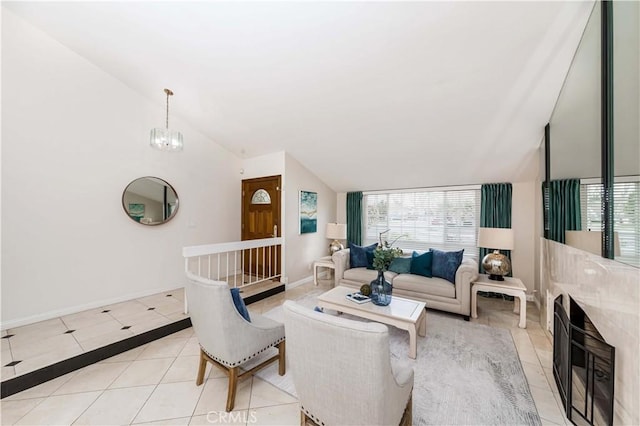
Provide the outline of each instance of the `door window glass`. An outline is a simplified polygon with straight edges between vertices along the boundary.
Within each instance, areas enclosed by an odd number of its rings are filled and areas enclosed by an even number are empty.
[[[262,189],[257,189],[252,196],[251,200],[251,204],[271,204],[271,199],[269,194],[266,190]]]

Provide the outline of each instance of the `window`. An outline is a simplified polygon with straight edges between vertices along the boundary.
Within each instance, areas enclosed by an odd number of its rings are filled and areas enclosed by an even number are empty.
[[[251,204],[271,204],[271,199],[269,194],[266,190],[262,189],[257,189],[252,196],[251,200]]]
[[[614,183],[613,195],[614,205],[614,231],[618,234],[620,245],[620,255],[615,256],[616,260],[640,267],[640,178],[636,177],[623,181]],[[588,180],[582,182],[581,187],[582,230],[602,231],[601,202],[601,183]]]
[[[477,237],[480,214],[480,186],[476,187],[451,188],[432,190],[426,189],[409,192],[371,193],[364,193],[364,204],[365,208],[363,244],[368,245],[379,241],[379,233],[389,230],[382,238],[390,242],[397,240],[393,245],[408,250],[426,250],[433,248],[450,251],[464,249],[467,256],[478,258]]]

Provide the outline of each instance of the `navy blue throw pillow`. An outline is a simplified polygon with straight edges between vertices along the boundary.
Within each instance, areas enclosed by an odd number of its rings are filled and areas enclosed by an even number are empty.
[[[365,249],[366,258],[367,260],[367,264],[366,268],[370,270],[371,270],[375,269],[373,267],[374,255],[375,247],[374,250],[370,251]]]
[[[350,250],[350,268],[354,268],[367,267],[372,266],[373,258],[373,252],[377,246],[377,243],[364,247],[351,243],[349,244]],[[371,264],[370,264],[367,256],[367,252],[371,252]]]
[[[454,284],[455,284],[455,274],[462,261],[464,249],[454,252],[446,252],[435,249],[430,249],[431,253],[433,254],[432,269],[433,276],[445,279]]]
[[[432,256],[433,256],[431,252],[419,253],[414,251],[412,255],[411,261],[410,272],[413,274],[419,275],[431,278],[433,276],[432,271]]]
[[[235,307],[239,314],[243,316],[246,321],[251,322],[250,318],[249,313],[243,300],[240,294],[240,290],[237,288],[231,288],[230,290]]]

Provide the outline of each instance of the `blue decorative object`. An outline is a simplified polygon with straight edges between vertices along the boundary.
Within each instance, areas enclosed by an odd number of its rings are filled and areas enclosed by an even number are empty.
[[[432,272],[433,276],[445,279],[454,284],[455,284],[455,274],[462,261],[464,249],[454,252],[445,252],[435,249],[430,249],[433,256],[432,265]]]
[[[389,267],[389,271],[391,271],[400,274],[406,274],[410,273],[412,265],[412,258],[406,257],[396,257],[392,262]]]
[[[431,278],[433,276],[432,267],[433,256],[431,252],[417,253],[419,252],[414,251],[412,255],[410,272],[413,274],[419,275]]]
[[[243,300],[240,294],[240,290],[237,288],[231,288],[230,290],[235,307],[238,312],[246,321],[251,322],[250,318],[249,313]]]
[[[377,246],[377,242],[369,246],[362,247],[352,243],[349,244],[350,250],[350,268],[370,267],[367,256],[367,251],[371,253],[371,262],[373,262],[373,252]]]
[[[378,273],[378,277],[370,283],[371,289],[371,293],[370,297],[372,302],[376,305],[382,306],[386,306],[390,304],[392,299],[392,284],[385,279],[383,271],[379,269]]]

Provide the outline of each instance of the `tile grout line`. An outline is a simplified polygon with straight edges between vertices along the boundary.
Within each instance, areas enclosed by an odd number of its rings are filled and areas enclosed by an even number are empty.
[[[77,346],[80,351],[79,356],[88,352],[94,349],[85,349],[84,345],[78,339],[74,333],[67,333],[72,335]],[[12,369],[13,375],[7,378],[7,380],[29,373],[29,370],[18,374],[15,367],[5,367]],[[71,330],[70,326],[65,321],[62,316],[58,317],[54,318],[51,318],[59,321],[61,325],[63,325],[66,331]],[[119,303],[136,302],[146,309],[149,307],[139,301],[143,298],[138,298],[122,302]],[[11,343],[11,339],[6,339],[8,342],[11,355],[12,361],[16,360]],[[158,293],[154,296],[163,295],[166,297],[166,293],[183,290],[180,288],[170,290]],[[111,312],[106,312],[112,320],[114,320],[122,326],[126,325],[111,314]],[[159,316],[171,322],[176,321],[162,314],[158,313]],[[105,310],[106,307],[112,305],[106,305],[93,309],[96,310]],[[57,337],[59,333],[48,335],[45,338]],[[144,332],[134,334],[132,333],[124,338],[133,337]],[[14,330],[21,327],[18,327],[6,330],[7,334],[12,330]],[[172,296],[177,302],[182,302],[177,298]],[[30,357],[19,361],[29,361]],[[77,312],[80,313],[91,311],[91,310]],[[120,341],[115,339],[113,343]],[[46,368],[46,365],[41,366]]]
[[[547,382],[547,386],[548,386],[554,401],[555,401],[561,416],[565,424],[571,424],[566,422],[568,421],[567,414],[564,409],[564,407],[560,405],[560,401],[556,398],[553,391],[553,387],[556,386],[555,379],[552,384],[545,371],[544,377]],[[544,365],[542,365],[542,359],[540,359],[540,355],[535,349],[536,356],[542,368],[543,373],[544,371]],[[553,365],[552,363],[551,368],[553,374]],[[545,338],[547,337],[545,334]],[[534,344],[534,350],[535,348],[535,346]],[[552,356],[553,358],[553,351]]]
[[[75,425],[78,419],[102,396],[103,393],[104,395],[105,390],[102,390],[92,402],[71,422],[71,425]],[[86,393],[91,392],[93,391],[87,391],[89,392],[84,392]]]
[[[191,419],[195,416],[195,412],[199,404],[203,394],[204,394],[204,389],[210,378],[207,376],[203,382],[201,386],[202,386],[202,390],[199,395],[193,409],[191,414],[189,423],[191,423]],[[206,377],[207,366],[206,364],[205,367],[205,375]],[[212,366],[210,371],[210,375],[213,368],[214,366]]]
[[[82,345],[78,340],[74,334],[75,333],[70,333],[80,348],[82,352],[82,353],[86,353],[86,351]],[[67,329],[67,331],[72,329],[66,323],[63,318],[64,317],[60,317],[60,319]]]
[[[249,416],[249,414],[252,408],[251,405],[253,394],[253,387],[254,375],[251,375],[250,380],[251,378],[251,382],[249,392],[249,399],[247,411],[247,417],[244,419],[246,420]],[[245,426],[246,426],[246,422],[245,421]]]
[[[144,351],[142,351],[134,361],[128,361],[129,365],[123,370],[103,389],[101,391],[97,398],[81,413],[76,417],[72,423],[73,424],[88,410],[92,407],[95,403],[106,391],[111,390],[110,387],[120,376],[132,366],[135,361],[137,361]],[[56,395],[52,395],[59,389],[64,385],[60,385],[53,393],[44,399],[54,396],[68,395],[91,392],[95,392],[96,391],[91,391],[71,392],[66,394]],[[136,413],[132,422],[139,413],[139,412],[146,403],[153,393],[157,388],[160,383],[158,383],[154,389]],[[148,385],[140,385],[138,386],[131,386],[119,388],[114,389],[128,389],[138,387],[150,386]],[[167,373],[177,358],[177,355],[167,370]],[[97,365],[100,363],[92,364],[93,365]],[[165,374],[160,380],[166,375],[166,371]],[[155,359],[161,359],[159,358],[152,358]]]
[[[124,372],[125,371],[131,366],[132,362],[130,362],[130,365],[126,368],[124,369],[103,389],[102,390],[96,399],[90,404],[86,408],[83,412],[78,415],[71,424],[75,424],[79,418],[93,406],[96,402],[109,388]],[[90,364],[93,365],[101,365],[98,363],[94,363],[96,364]],[[79,371],[81,370],[76,370]]]
[[[14,358],[13,350],[11,342],[11,338],[7,338],[7,344],[8,344],[11,357],[11,362],[15,361],[15,356]],[[13,370],[14,375],[11,377],[15,377],[16,373],[15,366],[11,367]],[[8,331],[7,334],[9,334]],[[4,369],[4,366],[3,367]]]
[[[137,411],[133,417],[131,422],[129,423],[130,425],[134,423],[137,417],[140,413],[144,407],[149,401],[152,396],[158,388],[164,378],[168,372],[175,363],[178,357],[177,355],[173,360],[173,361],[169,366],[147,398]],[[140,356],[144,353],[144,349],[136,358],[132,363],[138,360]],[[185,341],[185,347],[188,340],[188,338],[186,343]],[[158,420],[153,420],[156,421]]]
[[[536,411],[539,417],[542,418],[540,408],[533,395],[531,391],[531,387],[537,387],[532,384],[527,376],[526,372],[524,370],[524,364],[523,366],[524,361],[521,356],[520,352],[517,345],[515,343],[513,332],[510,332],[520,363],[523,373],[525,379],[529,388],[529,393],[536,409]],[[533,348],[533,343],[531,340],[529,332],[527,329],[525,329],[527,338],[529,343]],[[538,360],[536,356],[537,365],[541,367],[539,360]],[[536,363],[529,363],[533,365],[536,365]]]
[[[66,381],[64,381],[61,385],[57,387],[48,395],[43,397],[27,398],[23,400],[14,400],[17,401],[21,401],[33,399],[37,399],[42,398],[42,400],[26,413],[12,424],[17,424],[20,420],[26,416],[47,400],[55,396],[63,396],[71,394],[54,395],[54,393],[70,380],[73,378],[69,377]],[[100,395],[89,405],[90,406],[94,404],[97,399]],[[73,420],[72,425],[80,416]],[[92,392],[92,391],[88,391],[83,393]],[[71,376],[75,376],[75,371],[74,374]],[[86,411],[86,409],[82,412]],[[12,401],[7,401],[10,402]]]
[[[565,424],[566,414],[564,411],[564,407],[561,406],[555,397],[552,386],[555,386],[555,383],[550,383],[549,379],[544,371],[544,365],[543,365],[537,350],[536,346],[531,338],[531,333],[527,329],[527,335],[532,346],[533,346],[534,352],[536,356],[537,364],[542,370],[544,374],[545,380],[547,387],[543,388],[534,385],[534,387],[543,391],[546,393],[551,393],[551,396],[556,404],[559,414],[563,420]],[[543,418],[539,412],[540,417]]]
[[[18,423],[20,420],[26,416],[46,400],[49,398],[47,397],[40,397],[36,398],[29,398],[32,399],[39,399],[41,398],[42,400],[29,410],[22,416],[13,423],[14,425]],[[15,400],[18,401],[25,401],[23,400]],[[8,401],[6,402],[10,402],[12,401]],[[0,417],[1,419],[1,415]]]

